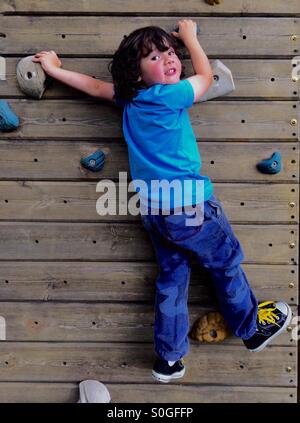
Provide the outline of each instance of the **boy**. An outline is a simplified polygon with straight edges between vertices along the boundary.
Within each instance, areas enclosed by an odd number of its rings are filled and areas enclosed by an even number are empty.
[[[201,163],[196,141],[187,111],[207,90],[212,83],[213,77],[209,61],[198,41],[196,33],[196,23],[190,20],[180,20],[178,24],[179,31],[168,34],[159,27],[139,28],[123,39],[110,64],[114,83],[109,83],[60,68],[61,62],[53,51],[36,53],[34,61],[40,62],[46,72],[51,76],[90,95],[111,101],[123,107],[123,133],[127,143],[132,181],[144,181],[147,189],[140,191],[142,222],[149,234],[159,263],[159,274],[156,281],[155,323],[154,328],[155,350],[158,356],[152,371],[153,378],[164,383],[184,376],[185,368],[181,359],[188,351],[188,312],[187,305],[190,270],[190,260],[193,256],[203,268],[207,268],[212,276],[223,316],[234,334],[242,339],[249,351],[260,351],[276,336],[286,328],[291,319],[291,310],[287,303],[270,301],[258,304],[240,264],[244,257],[241,247],[231,228],[220,203],[213,194],[213,185],[208,177],[200,175]],[[184,80],[179,80],[183,75],[176,37],[182,41],[190,54],[195,74]],[[152,182],[162,180],[179,182],[179,188],[173,192],[168,205]],[[197,194],[197,182],[202,186],[202,204],[204,212],[200,220],[197,214],[200,205]],[[190,218],[198,219],[198,224],[186,225]],[[164,213],[169,207],[169,214]]]

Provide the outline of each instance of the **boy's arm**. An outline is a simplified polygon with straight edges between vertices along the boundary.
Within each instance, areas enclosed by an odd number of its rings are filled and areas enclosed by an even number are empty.
[[[211,67],[208,59],[204,51],[200,45],[197,36],[197,26],[195,21],[189,20],[183,20],[178,22],[179,32],[171,32],[176,38],[180,38],[184,43],[190,54],[195,75],[191,77],[187,78],[193,87],[194,91],[194,102],[198,101],[201,96],[207,91],[213,81],[213,75]]]
[[[114,84],[100,80],[87,75],[61,68],[61,62],[54,51],[47,52],[43,51],[35,55],[33,59],[34,62],[40,62],[45,72],[53,78],[74,88],[84,92],[89,95],[99,98],[106,99],[114,102],[113,95],[114,97]]]
[[[204,94],[209,88],[213,81],[213,75],[211,67],[207,57],[204,51],[197,40],[187,46],[191,57],[192,63],[195,73],[195,75],[187,78],[193,87],[194,91],[194,102],[197,102]]]
[[[53,71],[49,72],[49,75],[58,80],[91,96],[108,100],[113,101],[114,91],[114,84],[97,79],[87,75],[76,72],[60,68],[54,68]]]

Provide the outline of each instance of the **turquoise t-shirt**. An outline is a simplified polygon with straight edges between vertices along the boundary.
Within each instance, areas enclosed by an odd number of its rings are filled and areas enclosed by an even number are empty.
[[[189,117],[187,109],[192,106],[194,99],[194,89],[188,80],[182,80],[175,84],[155,84],[146,89],[141,89],[130,103],[116,97],[116,104],[123,107],[123,134],[128,147],[129,162],[131,174],[136,189],[139,193],[141,204],[164,209],[170,200],[170,209],[196,204],[209,199],[213,192],[213,186],[211,180],[206,176],[200,175],[201,161],[196,139]],[[158,188],[167,185],[174,188],[169,190],[169,198],[166,194],[166,190]],[[197,187],[200,187],[200,198],[197,191]]]

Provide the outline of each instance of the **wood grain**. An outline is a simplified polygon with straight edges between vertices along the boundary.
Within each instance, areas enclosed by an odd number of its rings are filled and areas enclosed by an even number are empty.
[[[235,85],[235,90],[227,95],[223,97],[218,98],[218,100],[240,98],[240,97],[249,98],[271,99],[286,98],[297,100],[299,95],[299,85],[291,80],[292,65],[291,60],[253,59],[222,59],[222,62],[231,70]],[[108,70],[108,65],[111,59],[101,58],[77,58],[61,58],[64,68],[77,72],[83,73],[108,82],[112,82],[112,77]],[[6,57],[6,81],[1,81],[0,86],[0,97],[26,98],[20,90],[16,78],[16,66],[21,57],[16,58]],[[82,98],[86,97],[86,95],[77,90],[71,88],[54,80],[51,86],[44,92],[43,99]],[[185,70],[186,78],[194,74],[191,60],[182,60],[183,65],[187,68]]]
[[[117,1],[103,0],[100,2],[97,0],[71,0],[66,1],[56,0],[25,0],[2,0],[0,7],[0,12],[18,13],[22,12],[37,13],[53,13],[57,12],[64,13],[76,13],[80,14],[91,13],[104,13],[108,14],[119,13],[126,15],[127,13],[142,14],[152,14],[156,13],[165,14],[180,14],[185,15],[189,13],[201,13],[212,14],[233,13],[252,14],[270,14],[274,15],[279,14],[289,14],[294,15],[299,14],[299,5],[297,0],[289,0],[288,2],[281,0],[269,0],[265,1],[257,0],[228,0],[213,8],[204,2],[199,2],[199,0],[188,0],[183,3],[179,0],[174,0],[170,3],[166,3],[159,0],[151,0],[151,2],[144,0],[137,2],[134,0],[127,0]]]
[[[95,379],[107,383],[154,383],[151,374],[154,357],[152,344],[124,343],[60,343],[34,342],[26,343],[8,342],[1,344],[0,358],[1,366],[1,379],[10,382],[14,381],[59,382],[76,382],[87,379]],[[185,359],[187,370],[185,377],[180,380],[180,385],[195,384],[203,384],[249,386],[266,386],[266,379],[271,387],[291,387],[296,386],[297,361],[294,347],[280,347],[274,346],[266,349],[259,354],[250,354],[243,345],[230,345],[226,346],[214,345],[198,345],[192,344],[189,355]],[[291,371],[286,371],[287,367],[291,367]]]
[[[2,138],[24,139],[29,137],[34,139],[41,138],[51,139],[56,138],[73,139],[92,139],[107,138],[112,139],[123,136],[122,125],[122,109],[115,106],[106,101],[81,100],[83,99],[73,100],[14,100],[8,101],[11,107],[20,119],[20,126],[14,131],[2,133]],[[194,105],[189,109],[190,120],[196,137],[202,139],[219,140],[255,139],[259,140],[270,139],[297,141],[299,121],[296,126],[291,126],[291,120],[297,118],[299,111],[293,107],[297,103],[290,101],[211,101]]]
[[[0,222],[0,260],[106,260],[113,260],[117,261],[124,260],[154,260],[154,255],[151,243],[145,230],[140,224],[108,223],[38,223]],[[298,245],[297,240],[298,232],[296,227],[288,231],[284,225],[233,225],[233,229],[244,250],[247,263],[276,264],[293,264],[297,262]]]
[[[118,215],[98,215],[96,208],[96,203],[102,192],[96,192],[97,183],[93,181],[83,182],[12,181],[0,181],[0,220],[14,220],[89,221],[137,221],[140,217],[131,215],[126,208],[127,213],[121,214],[118,208]],[[296,224],[298,220],[298,186],[293,184],[260,184],[226,183],[215,183],[214,188],[215,195],[221,202],[230,221],[237,223],[275,223]],[[120,184],[116,184],[117,199],[117,205],[120,198],[119,194]],[[134,193],[128,193],[128,199],[133,197]],[[124,187],[126,191],[129,187]]]
[[[161,26],[166,32],[171,32],[177,24],[178,17],[164,17],[110,16],[108,20],[107,16],[75,16],[71,19],[67,16],[2,16],[0,18],[0,26],[2,35],[0,39],[0,47],[2,54],[28,55],[41,50],[55,50],[58,54],[87,56],[112,55],[119,45],[123,37],[136,29],[150,25]],[[257,56],[274,57],[283,56],[292,56],[299,52],[300,44],[300,36],[294,41],[290,40],[293,34],[299,35],[299,17],[279,17],[275,18],[255,17],[205,17],[200,18],[191,14],[187,17],[194,20],[201,27],[201,45],[209,56],[227,56],[243,58]]]
[[[56,342],[117,342],[128,343],[133,342],[144,343],[151,343],[153,339],[154,311],[154,295],[150,304],[118,303],[94,303],[90,304],[73,302],[68,304],[52,302],[35,303],[25,302],[20,303],[8,302],[1,302],[1,316],[6,319],[6,341],[18,341],[27,342],[31,341]],[[195,304],[189,306],[190,325],[200,316],[220,309],[215,305],[200,306]],[[274,339],[271,346],[290,346],[294,343],[290,332],[285,331],[282,335]],[[242,345],[239,338],[232,336],[220,344],[224,349],[228,345]],[[293,306],[293,315],[297,317],[297,309]],[[197,345],[198,341],[192,341]]]
[[[159,384],[129,384],[131,383],[113,384],[106,384],[112,399],[112,406],[117,403],[157,403],[158,397],[160,403],[216,403],[214,402],[226,403],[295,403],[297,394],[296,388],[290,387],[251,387],[235,386],[179,385],[170,384],[167,389]],[[0,383],[0,403],[74,403],[78,401],[79,395],[79,383],[61,383],[49,382],[41,383],[37,382],[33,383],[12,382]]]
[[[72,180],[76,181],[83,180],[98,181],[104,178],[119,181],[120,172],[127,172],[127,180],[131,181],[130,177],[126,142],[118,139],[112,142],[93,142],[89,141],[71,142],[71,140],[58,141],[42,140],[24,140],[2,140],[0,144],[0,180],[21,179],[26,188],[26,179],[37,180]],[[264,182],[269,184],[276,183],[290,183],[297,184],[299,176],[299,147],[298,143],[278,142],[268,142],[257,143],[248,141],[242,142],[210,142],[198,141],[198,148],[201,155],[202,165],[200,173],[208,176],[215,182]],[[282,169],[280,173],[272,175],[268,175],[258,172],[256,166],[258,162],[271,156],[275,150],[282,154]],[[105,163],[100,172],[91,172],[83,168],[80,164],[80,159],[92,153],[100,148],[105,154]]]
[[[44,301],[48,302],[59,301],[96,302],[100,301],[113,302],[153,302],[155,291],[155,280],[158,273],[158,265],[154,262],[48,262],[25,262],[1,261],[1,277],[0,281],[2,301]],[[267,299],[280,299],[291,304],[298,304],[298,266],[292,265],[282,265],[242,264],[246,274],[256,295],[261,302]],[[205,305],[215,303],[216,301],[212,280],[208,272],[193,263],[189,291],[189,303],[194,304]]]

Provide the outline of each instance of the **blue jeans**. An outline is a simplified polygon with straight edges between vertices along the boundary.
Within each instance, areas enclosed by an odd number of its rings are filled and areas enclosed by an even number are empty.
[[[189,329],[189,320],[187,303],[190,274],[190,261],[194,257],[200,265],[209,271],[213,280],[221,312],[233,334],[244,339],[250,338],[256,330],[256,321],[258,306],[257,301],[250,287],[245,274],[240,264],[245,257],[239,242],[232,230],[221,204],[213,195],[209,200],[204,203],[204,216],[202,224],[197,226],[186,226],[186,219],[194,217],[186,213],[165,215],[141,215],[142,222],[151,239],[159,265],[159,272],[156,283],[154,338],[155,351],[162,359],[175,361],[187,354],[189,347],[188,333]]]

